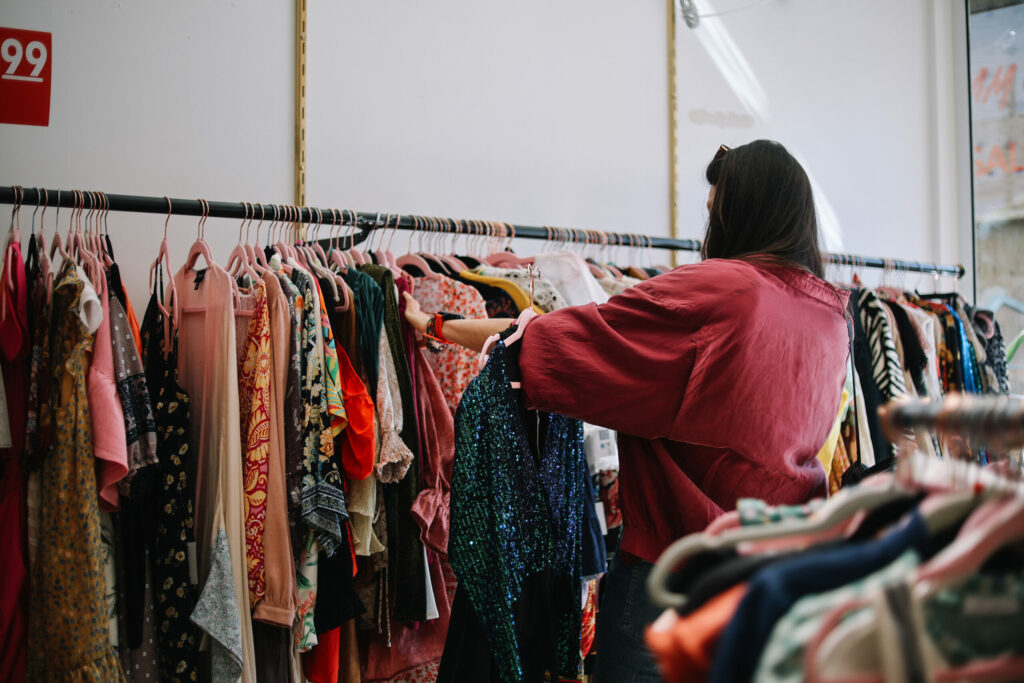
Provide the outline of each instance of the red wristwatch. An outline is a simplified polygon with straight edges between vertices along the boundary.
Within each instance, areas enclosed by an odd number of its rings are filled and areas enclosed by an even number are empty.
[[[436,312],[428,322],[424,334],[427,339],[443,344],[450,344],[451,342],[443,335],[443,323],[448,320],[463,319],[462,315],[446,312]]]

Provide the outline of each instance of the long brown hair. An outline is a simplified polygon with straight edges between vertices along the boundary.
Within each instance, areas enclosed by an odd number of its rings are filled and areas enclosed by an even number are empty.
[[[768,140],[758,140],[729,150],[712,161],[706,169],[706,180],[716,188],[701,253],[703,258],[753,258],[760,257],[804,268],[819,277],[824,275],[812,189],[806,173],[797,160],[779,143]]]

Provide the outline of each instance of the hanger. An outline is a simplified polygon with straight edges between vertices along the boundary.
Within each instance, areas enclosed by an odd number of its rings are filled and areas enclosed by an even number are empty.
[[[312,251],[309,239],[309,235],[312,225],[312,208],[295,207],[296,215],[296,219],[295,230],[299,237],[296,247],[297,253],[302,256],[307,267],[313,270],[319,262],[316,254]],[[309,211],[310,217],[308,221],[302,220],[302,211]]]
[[[410,253],[396,258],[396,265],[403,269],[407,266],[415,267],[422,273],[422,277],[435,280],[440,279],[440,275],[434,271],[422,257],[414,253]],[[414,226],[414,231],[417,232],[421,229],[420,216],[413,216]]]
[[[255,217],[255,205],[248,202],[241,202],[245,213],[242,224],[245,229],[245,239],[240,241],[246,263],[255,270],[256,273],[262,276],[266,269],[264,265],[259,259],[257,255],[258,250],[253,245],[250,236],[250,230]]]
[[[689,535],[676,541],[666,549],[658,559],[648,578],[648,592],[654,603],[664,607],[681,607],[686,604],[686,596],[668,591],[667,580],[673,571],[682,561],[699,552],[736,546],[745,542],[758,542],[802,536],[819,536],[849,522],[854,515],[861,512],[869,512],[883,505],[912,496],[914,492],[905,488],[894,478],[889,478],[884,485],[864,485],[842,489],[809,519],[755,527],[744,527],[728,531],[713,537],[698,533]]]
[[[945,586],[978,571],[993,554],[1005,545],[1024,539],[1024,498],[1018,495],[1002,500],[992,500],[978,508],[964,524],[955,540],[915,572],[913,595],[916,600],[926,599]],[[824,681],[818,669],[818,663],[823,660],[821,651],[829,637],[844,618],[854,610],[871,607],[872,601],[864,597],[850,600],[833,608],[808,644],[804,654],[804,668],[807,681],[820,683]],[[971,680],[976,679],[1017,680],[1024,676],[1024,659],[1020,656],[972,663],[950,671],[934,671],[934,680]],[[883,681],[877,674],[846,679],[829,679],[829,683],[872,681]],[[875,638],[875,631],[870,627],[852,634],[855,643]]]
[[[169,257],[169,251],[167,239],[167,228],[172,211],[171,200],[165,195],[165,199],[168,203],[168,212],[165,222],[163,239],[161,243],[157,258],[153,261],[149,271],[149,289],[151,294],[156,294],[156,301],[158,309],[164,317],[164,333],[165,337],[164,352],[164,358],[168,356],[172,339],[176,333],[179,319],[179,302],[176,291],[176,287]],[[162,293],[157,292],[155,288],[163,278],[160,269],[161,265],[165,266],[170,295],[169,297],[173,313],[164,306]]]
[[[265,259],[263,250],[259,246],[259,234],[265,218],[265,208],[263,204],[260,204],[261,215],[259,224],[257,224],[255,236],[251,243],[249,239],[249,229],[255,216],[255,205],[250,203],[251,213],[251,217],[248,225],[246,229],[246,242],[245,247],[251,264],[258,270],[269,270],[269,267]]]
[[[311,270],[306,260],[305,254],[297,246],[300,241],[299,228],[300,208],[294,205],[285,205],[286,215],[285,221],[282,225],[282,232],[287,229],[290,233],[287,238],[282,234],[281,242],[288,257],[297,263],[306,270]],[[287,224],[287,228],[283,227]]]
[[[336,209],[331,209],[332,215],[331,240],[331,244],[328,256],[329,256],[328,265],[334,267],[336,271],[342,274],[347,274],[350,265],[345,257],[346,255],[340,247],[340,234],[344,226],[344,222],[343,213],[340,220]]]
[[[498,267],[519,268],[535,263],[533,258],[520,258],[510,251],[511,240],[515,237],[515,226],[508,224],[504,224],[510,229],[511,234],[504,250],[500,251],[495,251],[482,260],[489,265]],[[545,226],[546,231],[551,230],[549,227]]]
[[[335,311],[342,312],[349,310],[351,303],[349,288],[344,280],[339,273],[333,271],[329,268],[332,259],[337,258],[344,266],[343,272],[347,272],[347,265],[341,257],[340,253],[332,246],[330,252],[331,260],[324,256],[326,265],[325,270],[331,282],[335,284],[337,288],[339,304],[335,306]],[[335,209],[331,209],[332,219],[331,232],[333,233],[334,227],[337,221],[337,217]]]
[[[358,214],[351,210],[342,210],[342,225],[339,226],[339,232],[338,247],[340,251],[342,259],[347,263],[349,268],[354,268],[358,265],[350,249],[343,247],[347,240],[349,247],[354,246],[355,242],[355,234],[358,228]],[[349,217],[348,229],[344,229],[345,215],[345,211],[348,211]]]
[[[400,268],[397,264],[396,259],[391,249],[395,234],[397,233],[402,218],[401,214],[395,214],[394,221],[389,234],[386,224],[384,236],[381,239],[382,253],[384,260],[390,269],[397,275],[403,274]],[[387,239],[386,247],[383,242],[385,235]]]
[[[327,256],[320,243],[319,239],[315,239],[319,236],[319,230],[322,226],[322,210],[317,209],[318,215],[318,223],[314,241],[310,244],[313,251],[317,256],[321,264],[326,267],[328,264]]]
[[[448,234],[452,236],[452,242],[448,254],[438,257],[456,273],[460,273],[468,269],[466,265],[454,255],[454,247],[455,241],[461,233],[461,228],[459,222],[453,219],[444,218],[448,230]]]
[[[37,212],[41,201],[42,205],[42,213],[40,217],[39,230],[37,234],[34,227],[35,219],[35,211],[33,214],[33,237],[36,241],[36,245],[40,266],[40,272],[45,277],[50,273],[51,267],[50,261],[46,252],[45,229],[44,223],[45,219],[45,213],[48,206],[48,190],[41,188],[37,192]]]
[[[201,214],[197,226],[197,239],[190,248],[186,261],[186,270],[195,270],[195,266],[199,256],[203,257],[207,267],[211,267],[214,263],[211,249],[204,236],[205,221],[208,213],[208,205],[204,199],[198,199],[201,210]]]
[[[613,277],[610,271],[592,257],[585,258],[588,268],[594,277],[600,279],[604,277]],[[603,245],[601,234],[595,231],[587,231],[587,236],[588,244],[594,244]],[[593,242],[590,240],[596,240]]]
[[[286,205],[275,205],[275,224],[270,227],[272,231],[276,230],[279,233],[275,236],[277,240],[272,247],[281,255],[282,259],[294,258],[293,248],[286,242],[282,233],[290,222],[291,211],[291,207]],[[280,221],[279,219],[278,208],[280,208]]]
[[[310,245],[310,241],[307,238],[306,245],[303,249],[306,253],[308,263],[312,271],[327,284],[335,301],[343,301],[342,293],[344,293],[344,301],[347,302],[347,292],[344,288],[344,284],[340,277],[326,267],[317,254]],[[322,224],[322,212],[318,207],[317,212],[318,216],[317,230]],[[342,305],[340,310],[347,310],[347,305]],[[311,243],[316,245],[316,240]],[[309,210],[312,215],[312,209]]]
[[[88,248],[86,236],[83,234],[81,226],[82,214],[85,208],[85,192],[76,189],[75,196],[76,209],[72,211],[71,223],[69,227],[68,246],[73,261],[87,277],[98,295],[103,293],[102,283],[97,282],[96,264]]]
[[[62,242],[59,230],[60,190],[58,190],[57,203],[57,213],[55,219],[55,233],[49,252],[49,256],[52,262],[55,253],[59,252],[60,256],[65,260],[71,259]]]
[[[9,248],[12,243],[16,243],[20,246],[21,237],[20,224],[20,210],[23,193],[21,186],[14,186],[14,202],[12,206],[10,225],[5,246],[4,269],[6,276],[6,281],[5,285],[8,291],[14,291],[15,287],[13,270],[14,266],[14,260],[18,258]],[[0,303],[0,320],[7,318],[6,302],[6,296]]]
[[[931,595],[946,585],[978,572],[988,559],[1000,549],[1011,543],[1024,539],[1024,497],[1016,496],[1001,500],[991,500],[979,507],[975,513],[984,517],[975,525],[970,525],[970,518],[958,538],[918,570],[915,580],[922,595]]]
[[[87,235],[91,252],[99,258],[103,252],[103,248],[99,234],[99,219],[102,213],[102,205],[97,210],[96,206],[100,203],[100,192],[90,192],[91,204],[89,219],[87,222]]]
[[[96,247],[95,251],[99,259],[107,270],[114,264],[111,251],[108,247],[110,243],[109,236],[106,232],[106,219],[109,212],[108,198],[104,192],[98,190],[97,194],[100,201],[100,208],[95,220],[95,231]]]
[[[40,264],[40,272],[43,278],[48,305],[52,302],[52,286],[54,277],[54,273],[51,260],[47,253],[45,233],[45,213],[48,206],[48,191],[44,188],[42,192],[44,196],[43,210],[40,216],[40,225],[39,232],[36,238],[38,240],[37,245]]]
[[[239,224],[238,242],[230,254],[226,269],[233,280],[244,274],[250,279],[250,286],[262,278],[251,265],[248,254],[243,245],[242,238],[242,230],[249,216],[249,206],[243,202],[242,205],[245,211],[245,216]]]

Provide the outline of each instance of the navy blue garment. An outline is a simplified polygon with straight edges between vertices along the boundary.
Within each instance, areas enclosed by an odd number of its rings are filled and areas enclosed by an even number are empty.
[[[518,372],[517,351],[520,344],[508,349],[498,341],[481,373],[470,384],[460,402],[455,415],[455,454],[451,490],[450,562],[490,645],[490,651],[500,681],[523,681],[531,662],[542,662],[556,681],[559,676],[575,677],[579,665],[581,613],[581,549],[586,469],[581,422],[558,415],[525,410],[521,393],[510,386]],[[526,586],[540,574],[566,585],[566,599],[524,603]],[[524,607],[529,611],[528,623],[554,623],[540,639],[520,630]],[[452,655],[469,654],[462,647]],[[446,670],[455,663],[443,662]]]
[[[594,671],[594,683],[660,683],[662,679],[653,656],[646,646],[644,636],[646,629],[664,610],[653,603],[647,592],[647,579],[654,565],[641,560],[627,566],[616,556],[609,572],[603,577],[600,593],[596,640],[596,661]]]
[[[709,679],[709,683],[737,683],[741,681],[751,681],[763,650],[776,623],[802,597],[835,589],[860,579],[887,566],[906,550],[913,548],[925,558],[942,546],[943,539],[932,538],[922,516],[915,510],[906,522],[878,540],[850,543],[837,548],[805,553],[791,559],[774,564],[758,572],[750,581],[745,595],[719,641]]]
[[[601,526],[597,514],[593,483],[589,473],[585,472],[584,478],[583,538],[582,555],[582,576],[587,580],[607,571],[607,553],[605,541],[601,531]]]

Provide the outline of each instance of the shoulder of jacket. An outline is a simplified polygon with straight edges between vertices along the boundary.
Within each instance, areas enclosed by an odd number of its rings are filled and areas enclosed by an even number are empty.
[[[685,287],[692,294],[706,293],[717,298],[749,289],[765,279],[765,273],[754,265],[743,261],[728,259],[710,259],[697,263],[678,267],[661,276],[654,278],[648,282],[659,285],[663,288]]]

